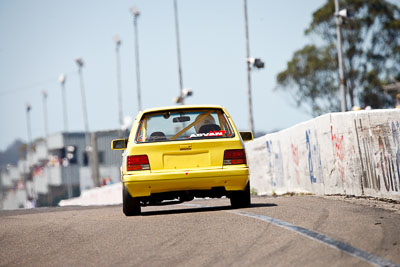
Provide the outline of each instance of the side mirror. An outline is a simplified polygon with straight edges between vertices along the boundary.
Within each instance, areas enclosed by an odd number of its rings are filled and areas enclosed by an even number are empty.
[[[111,149],[114,150],[122,150],[126,149],[127,145],[127,139],[114,139],[116,140],[112,140],[111,145]]]
[[[253,136],[252,132],[240,132],[241,137],[243,141],[249,141],[253,140]]]

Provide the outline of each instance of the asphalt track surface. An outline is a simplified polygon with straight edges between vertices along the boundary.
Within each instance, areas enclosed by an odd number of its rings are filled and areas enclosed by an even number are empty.
[[[28,210],[0,211],[0,266],[211,266],[400,266],[400,212],[342,201],[310,196],[286,197],[252,197],[252,207],[245,209],[230,209],[228,199],[206,200],[196,200],[177,205],[146,207],[142,208],[142,216],[124,217],[121,206],[43,208]]]

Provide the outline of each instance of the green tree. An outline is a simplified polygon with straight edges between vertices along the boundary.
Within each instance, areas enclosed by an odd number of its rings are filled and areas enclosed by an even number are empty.
[[[355,17],[342,21],[342,43],[345,79],[347,95],[347,106],[369,106],[376,108],[394,107],[395,101],[395,93],[389,95],[382,90],[382,86],[400,79],[400,8],[384,0],[340,0],[340,7],[353,11]],[[332,111],[340,111],[339,81],[336,42],[336,24],[334,0],[328,0],[326,4],[313,13],[313,21],[304,34],[310,36],[317,36],[316,44],[308,45],[294,53],[293,57],[287,64],[287,69],[277,75],[277,89],[287,91],[291,93],[298,107],[305,107],[313,116]]]

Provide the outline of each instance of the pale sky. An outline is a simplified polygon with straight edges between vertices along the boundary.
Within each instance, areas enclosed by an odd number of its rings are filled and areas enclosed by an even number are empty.
[[[106,130],[118,128],[118,107],[116,73],[115,43],[112,38],[117,33],[122,41],[121,54],[123,108],[124,116],[136,116],[138,110],[134,48],[133,21],[129,8],[136,5],[141,13],[138,21],[142,99],[143,108],[172,105],[172,99],[179,94],[179,82],[173,4],[173,0],[139,0],[135,1],[77,0],[1,0],[0,5],[0,126],[0,151],[4,149],[16,139],[27,140],[27,131],[25,105],[30,102],[33,139],[44,136],[42,89],[48,92],[48,118],[50,135],[64,130],[61,91],[58,78],[61,73],[67,73],[66,83],[69,131],[84,131],[79,82],[75,58],[82,57],[85,63],[83,71],[90,130]],[[194,95],[186,100],[186,104],[218,104],[226,107],[240,130],[248,130],[247,82],[246,76],[243,0],[178,0],[178,4],[183,80],[184,87],[192,88]],[[296,108],[289,94],[275,91],[276,75],[283,70],[295,51],[312,41],[303,35],[312,18],[312,13],[327,1],[323,0],[296,1],[292,0],[269,1],[265,0],[248,0],[249,31],[250,37],[250,57],[260,57],[265,63],[265,69],[252,71],[252,91],[255,129],[259,132],[287,128],[312,117]]]

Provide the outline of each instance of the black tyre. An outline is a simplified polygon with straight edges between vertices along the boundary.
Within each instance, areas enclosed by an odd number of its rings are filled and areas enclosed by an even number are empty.
[[[241,208],[250,207],[251,203],[250,184],[250,182],[248,182],[244,191],[235,191],[231,193],[230,200],[232,208]]]
[[[123,197],[123,213],[127,216],[131,216],[140,215],[141,213],[141,208],[139,199],[131,196],[123,184],[123,193],[122,191]]]

